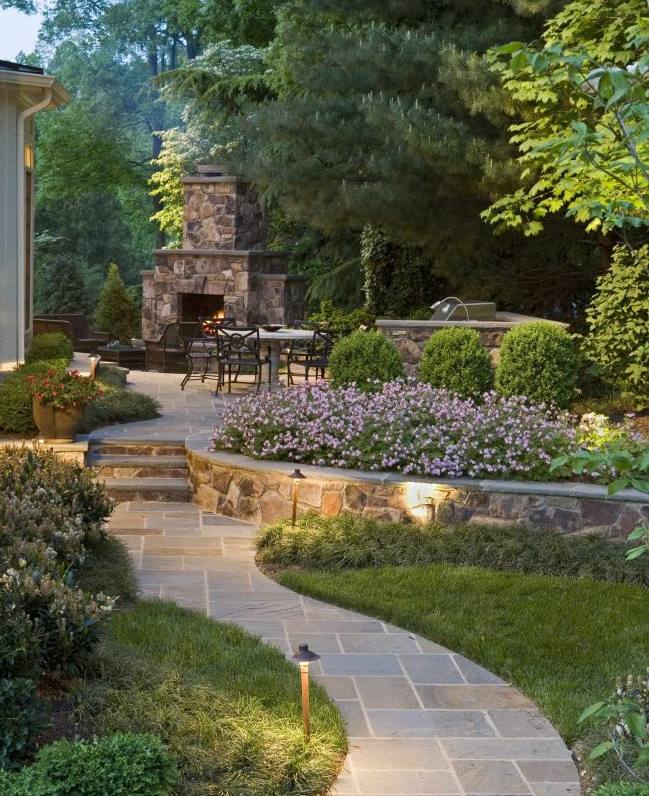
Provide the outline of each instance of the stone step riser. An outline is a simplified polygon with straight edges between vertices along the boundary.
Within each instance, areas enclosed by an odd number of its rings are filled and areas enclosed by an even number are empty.
[[[182,492],[176,489],[172,490],[166,490],[163,488],[139,487],[136,483],[132,488],[118,487],[113,487],[107,486],[106,491],[107,495],[117,503],[140,501],[177,502],[189,503],[192,499],[192,493],[188,487],[186,492]]]
[[[99,477],[108,478],[126,478],[124,477],[143,478],[153,477],[160,478],[187,478],[188,474],[188,467],[150,467],[119,465],[94,465],[96,472]]]
[[[186,451],[185,446],[180,444],[162,444],[124,443],[100,442],[91,442],[89,452],[92,456],[97,455],[143,456],[186,456]]]

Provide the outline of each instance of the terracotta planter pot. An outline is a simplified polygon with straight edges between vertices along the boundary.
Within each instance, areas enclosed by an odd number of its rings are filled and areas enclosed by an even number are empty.
[[[34,398],[32,405],[35,424],[44,437],[46,441],[60,443],[73,442],[82,422],[84,407],[72,407],[62,410],[56,409],[49,405],[41,402]]]

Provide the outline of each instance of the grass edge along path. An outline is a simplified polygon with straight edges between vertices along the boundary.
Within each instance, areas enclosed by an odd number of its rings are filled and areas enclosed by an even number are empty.
[[[618,676],[646,671],[649,645],[649,623],[647,619],[647,591],[642,587],[561,577],[528,575],[470,567],[430,565],[418,567],[381,567],[338,572],[286,570],[275,575],[284,586],[334,604],[367,614],[421,635],[467,657],[519,688],[538,705],[569,745],[574,745],[587,731],[576,722],[584,707],[610,693]]]

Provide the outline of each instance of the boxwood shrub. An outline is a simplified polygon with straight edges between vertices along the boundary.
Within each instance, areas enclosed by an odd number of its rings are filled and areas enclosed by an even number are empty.
[[[17,773],[0,772],[0,792],[5,796],[120,796],[170,796],[178,779],[175,762],[159,739],[149,734],[116,733],[104,737],[93,743],[63,740],[47,745],[40,750],[33,764]]]
[[[391,381],[405,376],[402,360],[394,344],[380,333],[375,331],[357,331],[346,337],[341,338],[335,345],[330,357],[329,365],[331,383],[336,387],[354,383],[363,391],[371,391],[380,383]]]
[[[447,389],[460,395],[465,398],[478,396],[491,388],[493,379],[490,354],[480,341],[479,333],[475,330],[456,327],[451,327],[435,333],[429,338],[424,347],[419,365],[419,379],[435,387]]]
[[[30,363],[38,361],[63,360],[68,364],[73,359],[73,345],[69,338],[63,333],[45,333],[34,336],[26,356],[26,362]]]
[[[563,408],[568,407],[573,399],[578,375],[576,348],[569,334],[562,328],[546,322],[534,322],[516,327],[505,334],[500,350],[500,360],[496,370],[495,385],[498,392],[505,396],[522,395],[537,403],[553,403]]]

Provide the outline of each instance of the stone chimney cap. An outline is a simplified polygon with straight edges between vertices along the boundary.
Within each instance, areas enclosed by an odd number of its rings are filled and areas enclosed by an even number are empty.
[[[227,170],[221,165],[211,164],[213,165],[198,165],[197,169],[197,173],[202,176],[217,177],[228,176]]]

